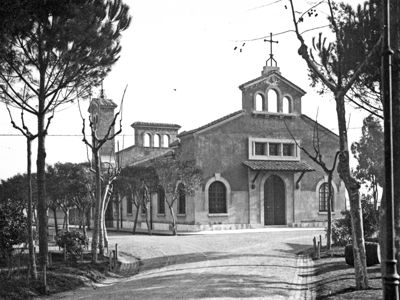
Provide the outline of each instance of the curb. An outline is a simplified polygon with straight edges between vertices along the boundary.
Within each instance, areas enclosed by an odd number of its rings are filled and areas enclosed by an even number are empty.
[[[142,260],[134,258],[136,260],[132,261],[127,260],[122,256],[118,256],[118,265],[116,273],[126,276],[132,276],[137,274],[141,272],[160,268],[180,263],[181,262],[189,262],[193,259],[195,262],[200,256],[196,254],[193,254],[193,256],[185,256],[184,259],[180,255],[164,256],[152,258],[144,259]]]
[[[315,291],[311,286],[311,279],[314,275],[314,269],[313,267],[314,263],[309,255],[299,254],[297,257],[297,269],[294,276],[293,283],[294,286],[298,287],[298,289],[294,290],[288,300],[298,300],[302,299],[309,300],[316,300],[316,295]]]

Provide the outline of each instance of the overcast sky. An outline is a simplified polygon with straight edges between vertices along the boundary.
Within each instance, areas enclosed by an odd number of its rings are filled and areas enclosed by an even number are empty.
[[[119,105],[124,88],[128,84],[123,111],[123,134],[120,138],[120,147],[133,145],[133,130],[129,125],[136,121],[175,123],[181,125],[183,130],[189,130],[241,109],[241,93],[237,86],[261,75],[261,71],[269,54],[269,44],[258,38],[272,34],[283,33],[273,37],[280,42],[274,45],[274,54],[282,75],[306,91],[303,101],[303,113],[314,119],[319,108],[318,121],[333,131],[338,129],[334,102],[329,94],[321,98],[309,84],[306,65],[297,52],[299,44],[294,34],[289,9],[284,9],[290,2],[286,0],[124,0],[130,6],[132,17],[131,27],[123,34],[121,58],[104,81],[105,95]],[[81,141],[81,121],[77,105],[66,105],[57,113],[49,129],[50,136],[46,139],[47,153],[47,163],[52,164],[58,161],[82,162],[87,160],[86,148]],[[25,148],[25,138],[21,136],[3,136],[9,134],[19,134],[11,125],[4,105],[0,109],[0,152],[1,158],[0,179],[5,179],[26,169]],[[359,138],[364,113],[349,107],[350,116],[349,132],[351,142]],[[301,25],[301,31],[327,25],[326,15],[322,6],[317,9],[318,17],[307,18]],[[295,0],[296,9],[302,11],[317,1]],[[306,32],[308,39],[323,29]],[[83,111],[87,112],[87,103],[83,103]],[[33,153],[37,152],[35,143]]]

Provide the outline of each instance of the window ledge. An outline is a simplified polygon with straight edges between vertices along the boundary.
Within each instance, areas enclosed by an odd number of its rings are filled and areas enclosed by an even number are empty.
[[[157,213],[157,216],[160,217],[165,217],[165,213]]]
[[[250,155],[249,158],[249,160],[260,160],[279,161],[300,161],[300,157],[282,156],[276,156],[258,155]]]
[[[265,115],[281,117],[293,117],[297,115],[294,113],[290,113],[276,112],[262,111],[258,111],[254,110],[253,109],[252,114],[257,115]]]
[[[326,215],[329,213],[326,211],[320,211],[319,210],[318,215]],[[332,211],[332,215],[335,215],[337,213],[334,211]]]
[[[209,213],[208,216],[211,217],[228,217],[228,213]]]
[[[177,214],[177,217],[186,217],[186,216],[185,212],[184,214]]]

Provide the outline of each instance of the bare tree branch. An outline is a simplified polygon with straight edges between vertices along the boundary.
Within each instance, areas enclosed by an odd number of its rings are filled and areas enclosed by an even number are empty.
[[[294,10],[293,0],[290,0],[290,6],[291,4],[293,23],[294,23],[296,35],[301,44],[301,46],[299,49],[299,53],[303,58],[306,62],[310,69],[312,69],[318,76],[321,80],[331,91],[335,91],[337,87],[337,86],[330,81],[324,76],[319,69],[313,62],[310,57],[308,53],[308,47],[307,47],[303,38],[299,32],[298,26],[295,14],[295,8]]]

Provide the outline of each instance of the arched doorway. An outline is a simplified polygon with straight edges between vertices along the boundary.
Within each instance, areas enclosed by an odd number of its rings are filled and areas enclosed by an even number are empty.
[[[275,175],[271,175],[265,182],[264,187],[264,225],[282,225],[286,224],[285,211],[285,186],[283,180],[279,177]]]

